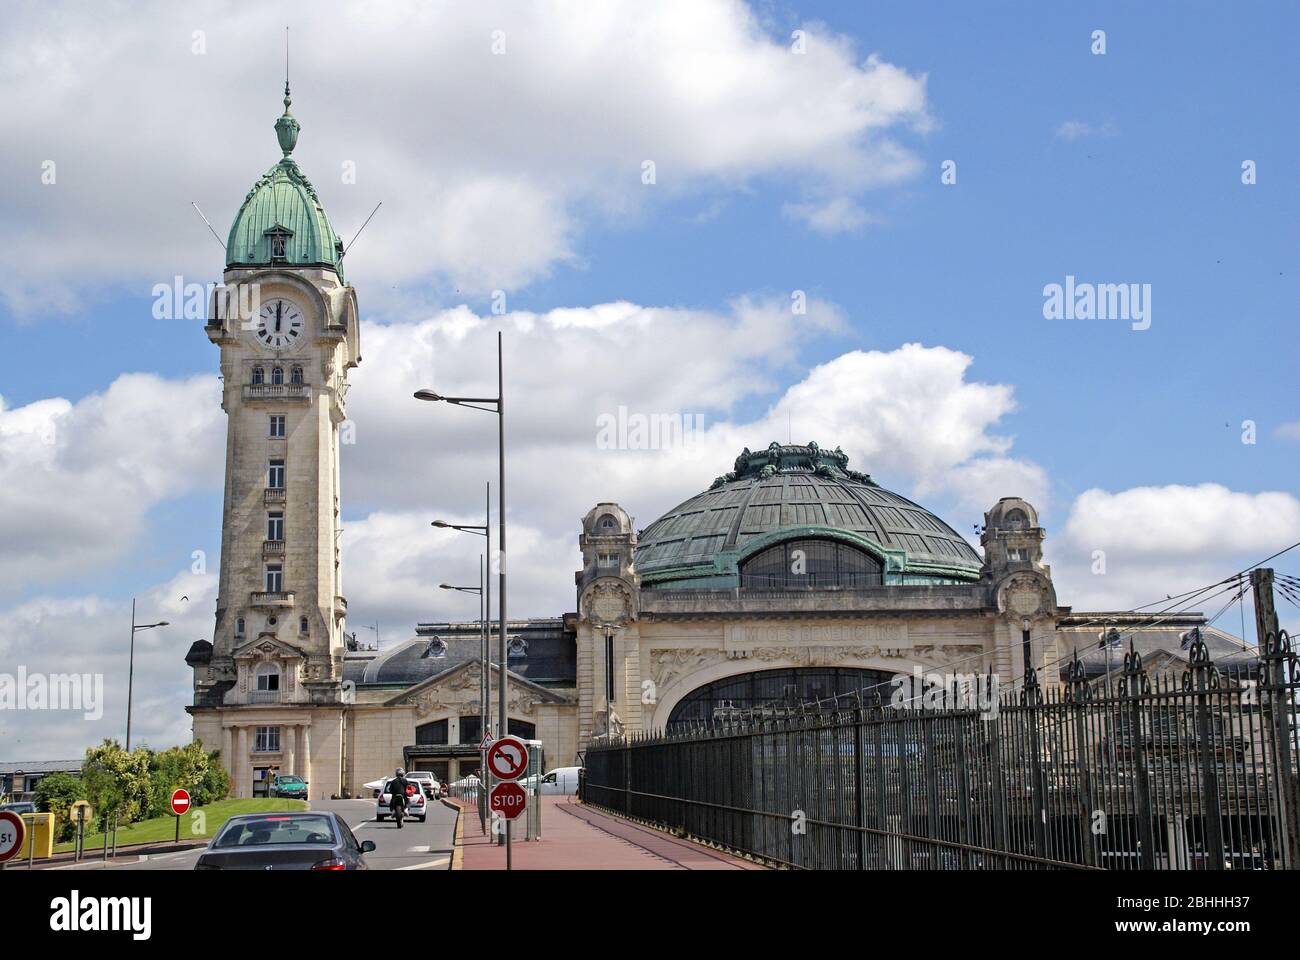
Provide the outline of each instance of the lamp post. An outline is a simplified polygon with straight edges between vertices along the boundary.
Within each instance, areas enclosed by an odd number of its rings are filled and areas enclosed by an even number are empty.
[[[481,734],[486,735],[490,718],[490,699],[491,587],[490,572],[485,576],[481,568],[480,587],[483,591],[483,624],[480,657],[481,677],[480,682]],[[430,524],[437,528],[466,532],[486,537],[487,556],[491,556],[490,519],[490,482],[485,485],[485,523],[481,525],[451,524],[438,519]],[[486,769],[486,759],[484,753],[480,750],[481,758],[480,775]],[[480,787],[486,779],[480,776]]]
[[[488,710],[485,697],[490,689],[486,676],[487,636],[487,614],[485,610],[485,586],[483,558],[481,553],[479,566],[480,574],[479,587],[469,587],[440,584],[440,589],[469,593],[478,595],[480,604],[480,654],[481,674],[479,687],[480,701],[480,741],[486,729],[486,718]],[[483,781],[481,776],[478,802],[482,829],[486,828],[486,803],[482,788]],[[483,750],[480,748],[480,775],[483,769]],[[434,526],[454,526],[435,521]]]
[[[498,654],[499,703],[498,707],[499,735],[508,735],[508,691],[506,643],[507,611],[505,489],[503,365],[502,356],[502,334],[498,330],[498,395],[494,397],[445,397],[429,389],[417,390],[414,394],[416,399],[432,402],[444,402],[454,405],[495,413],[498,418],[498,521],[499,525],[497,554],[488,551],[488,556],[496,562],[499,575],[499,598],[498,603],[499,621]],[[512,867],[510,821],[505,822],[506,870]]]
[[[131,740],[131,726],[133,683],[134,649],[134,638],[136,633],[143,630],[170,625],[166,620],[155,623],[137,625],[135,621],[136,607],[136,601],[133,597],[132,604],[132,621],[130,643],[128,689],[128,700],[125,750],[129,753]]]

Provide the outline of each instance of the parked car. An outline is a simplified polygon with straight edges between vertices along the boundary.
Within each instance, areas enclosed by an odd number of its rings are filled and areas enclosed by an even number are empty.
[[[545,795],[576,795],[577,791],[580,766],[570,766],[552,769],[541,777],[540,784],[540,794]]]
[[[285,798],[308,800],[308,783],[300,777],[292,775],[283,775],[276,778],[269,788],[269,796]]]
[[[423,823],[427,817],[427,808],[426,799],[422,789],[413,781],[408,778],[406,791],[407,799],[405,818],[418,820]],[[392,778],[386,780],[376,800],[376,821],[384,821],[390,814],[391,788]]]
[[[407,779],[418,783],[427,799],[436,800],[441,796],[441,784],[430,771],[413,771],[405,775]]]
[[[246,814],[230,817],[195,863],[195,870],[367,870],[364,854],[375,849],[374,841],[358,842],[350,829],[338,814],[321,811],[292,811],[294,812]]]
[[[20,814],[33,814],[38,812],[35,803],[30,801],[17,801],[8,803],[0,804],[0,811],[8,811]]]

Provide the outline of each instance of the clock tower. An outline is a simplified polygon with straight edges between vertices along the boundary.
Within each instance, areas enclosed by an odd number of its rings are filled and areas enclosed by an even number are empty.
[[[314,764],[323,787],[334,777],[323,773],[342,758],[343,663],[346,604],[341,580],[339,445],[346,424],[346,373],[360,361],[357,299],[343,272],[343,245],[332,229],[315,190],[292,157],[300,129],[285,82],[284,114],[274,123],[282,158],[261,176],[246,195],[229,231],[223,285],[215,291],[205,333],[219,349],[224,408],[228,421],[219,590],[212,642],[196,642],[186,659],[194,670],[195,735],[212,749],[220,743],[236,796],[258,795],[272,777],[292,774],[306,778]]]

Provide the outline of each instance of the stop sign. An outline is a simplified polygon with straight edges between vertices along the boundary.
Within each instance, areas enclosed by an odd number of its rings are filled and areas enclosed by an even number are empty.
[[[171,796],[170,800],[172,812],[178,817],[184,814],[189,809],[191,801],[189,793],[183,789],[176,789]]]
[[[489,796],[489,806],[492,811],[499,814],[506,820],[515,820],[526,808],[527,793],[518,783],[511,781],[497,783],[492,789]]]

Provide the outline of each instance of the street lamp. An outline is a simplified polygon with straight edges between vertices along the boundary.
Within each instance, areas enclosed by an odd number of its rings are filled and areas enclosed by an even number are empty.
[[[132,622],[130,643],[128,691],[128,702],[125,751],[130,752],[131,734],[131,725],[133,682],[134,650],[134,638],[136,633],[143,630],[170,625],[167,620],[149,624],[136,624],[135,620],[136,606],[136,601],[133,597],[132,606]]]
[[[480,588],[483,593],[482,615],[481,619],[482,631],[480,658],[481,675],[480,679],[481,735],[487,735],[491,714],[490,708],[491,690],[490,677],[491,619],[491,584],[490,573],[486,577],[481,567],[480,574]],[[487,555],[491,556],[490,517],[490,483],[485,483],[485,521],[484,525],[453,524],[440,520],[431,521],[431,526],[442,529],[449,529],[486,537]],[[480,793],[484,792],[486,781],[486,752],[480,749]],[[486,823],[486,801],[480,804],[484,827]]]
[[[502,334],[498,330],[498,394],[495,398],[461,397],[445,397],[430,389],[417,390],[414,394],[416,399],[434,402],[442,402],[495,413],[498,418],[498,453],[499,473],[498,496],[499,500],[498,513],[499,528],[497,561],[499,577],[499,617],[498,658],[499,698],[498,714],[500,735],[508,735],[508,720],[507,715],[508,693],[506,638],[507,611],[506,554],[504,423],[504,401],[502,347]],[[505,829],[506,859],[507,870],[511,869],[511,823],[506,820]],[[488,557],[495,556],[489,550]]]

